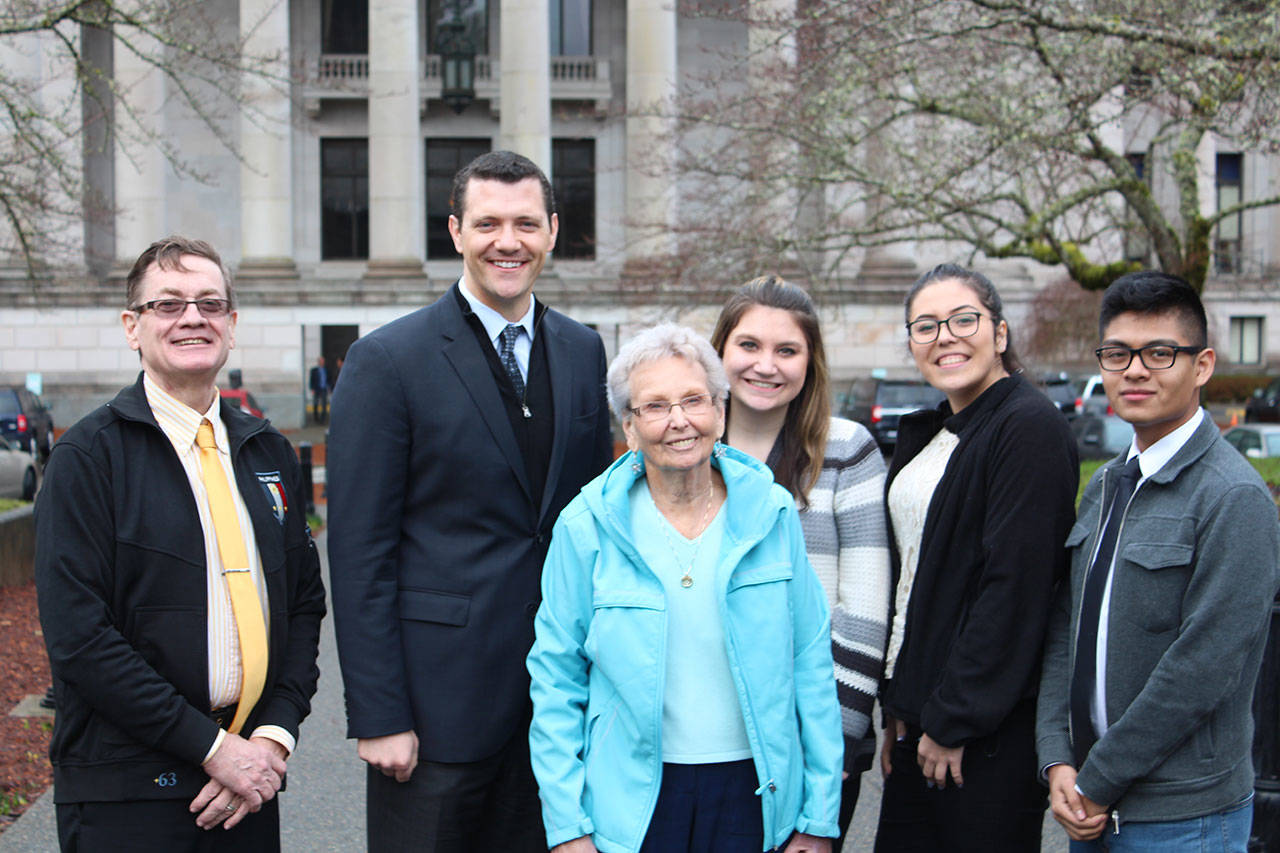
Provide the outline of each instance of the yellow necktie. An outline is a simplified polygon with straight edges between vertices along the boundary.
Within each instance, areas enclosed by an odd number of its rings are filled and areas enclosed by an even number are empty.
[[[202,421],[197,433],[203,480],[213,521],[219,553],[237,627],[241,657],[242,681],[238,708],[228,731],[238,733],[261,694],[265,681],[268,657],[268,644],[260,598],[250,570],[246,548],[225,471],[219,459],[210,422],[206,419]]]

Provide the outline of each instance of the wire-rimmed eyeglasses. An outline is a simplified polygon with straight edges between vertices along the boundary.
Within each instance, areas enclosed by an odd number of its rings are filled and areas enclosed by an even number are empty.
[[[1119,372],[1127,370],[1136,354],[1142,363],[1148,370],[1164,370],[1172,367],[1175,362],[1177,354],[1181,352],[1196,354],[1204,350],[1205,346],[1186,346],[1162,344],[1150,344],[1136,349],[1119,345],[1110,345],[1097,348],[1095,354],[1102,370],[1110,372]]]
[[[678,401],[652,401],[628,409],[636,416],[642,420],[652,422],[668,418],[674,406],[679,406],[686,416],[698,416],[708,413],[712,407],[712,397],[708,394],[700,394],[686,397]]]

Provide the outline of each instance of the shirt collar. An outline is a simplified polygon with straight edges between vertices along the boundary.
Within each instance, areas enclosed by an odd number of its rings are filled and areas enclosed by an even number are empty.
[[[1154,443],[1143,452],[1137,450],[1136,437],[1132,440],[1125,462],[1137,455],[1142,478],[1150,477],[1166,465],[1193,435],[1205,416],[1204,408],[1198,408],[1196,412],[1183,424]]]
[[[470,290],[464,273],[459,285],[459,290],[473,312],[481,322],[490,340],[496,343],[502,332],[510,322],[497,311],[480,301]],[[531,294],[527,311],[515,324],[523,327],[530,341],[533,341],[534,327],[533,322],[536,300]]]
[[[202,421],[208,418],[213,428],[215,445],[221,453],[229,453],[229,440],[226,428],[220,416],[220,395],[215,387],[214,400],[206,412],[201,413],[191,408],[168,393],[144,373],[144,386],[147,402],[158,424],[179,455],[184,455],[195,445],[196,435]]]

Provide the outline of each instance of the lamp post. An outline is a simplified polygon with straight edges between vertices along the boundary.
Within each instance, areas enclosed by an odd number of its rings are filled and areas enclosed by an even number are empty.
[[[468,33],[459,8],[459,0],[454,0],[449,5],[448,16],[439,23],[435,48],[441,59],[442,98],[456,114],[460,114],[475,98],[474,78],[476,49]]]

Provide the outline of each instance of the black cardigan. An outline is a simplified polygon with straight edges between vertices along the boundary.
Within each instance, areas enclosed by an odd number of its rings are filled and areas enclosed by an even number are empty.
[[[999,380],[962,411],[952,415],[948,404],[902,417],[885,493],[899,472],[943,427],[958,435],[958,443],[930,501],[905,629],[893,679],[882,685],[881,701],[888,715],[919,726],[937,742],[952,748],[995,732],[1016,704],[1035,695],[1042,649],[1053,590],[1068,568],[1065,540],[1072,525],[1079,470],[1077,448],[1065,418],[1049,400],[1019,375]],[[890,541],[895,588],[901,566],[895,535]]]

